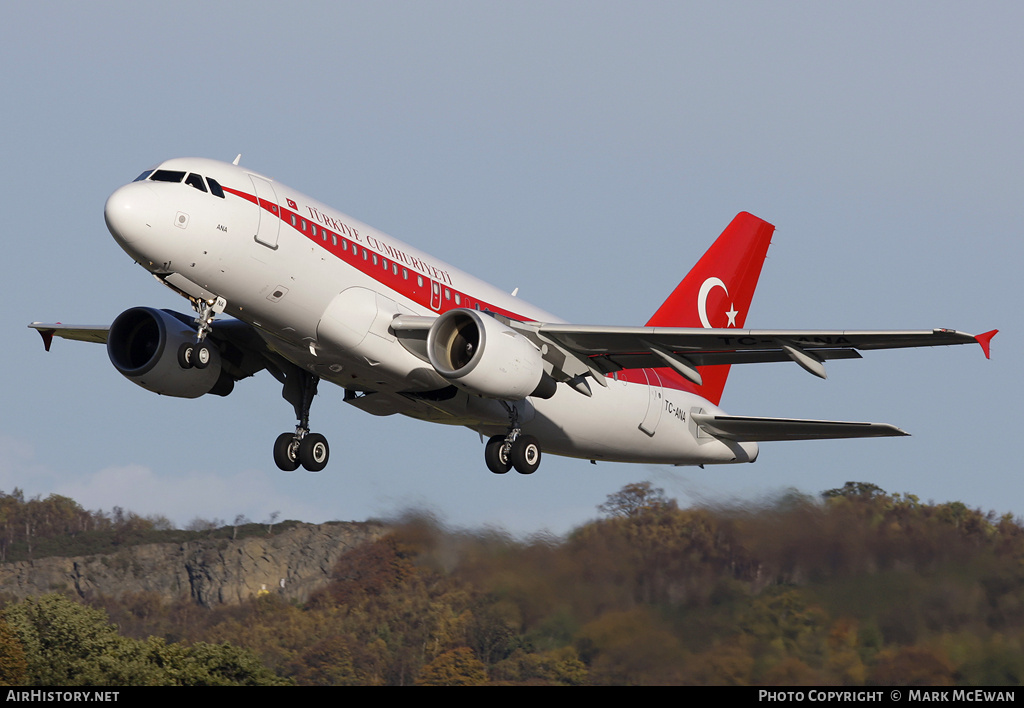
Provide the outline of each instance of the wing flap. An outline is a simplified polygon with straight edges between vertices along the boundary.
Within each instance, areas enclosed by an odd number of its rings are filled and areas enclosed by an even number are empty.
[[[685,358],[697,366],[777,362],[791,361],[790,357],[781,349],[777,351],[752,352],[748,351],[686,353]],[[664,362],[650,352],[634,352],[596,357],[597,360],[607,362],[610,366],[603,367],[609,372],[625,369],[655,368],[664,366]],[[831,350],[818,350],[814,353],[823,360],[848,359],[858,359],[863,357],[854,349],[833,349]]]
[[[595,355],[644,350],[643,341],[683,354],[690,352],[745,351],[780,351],[782,341],[806,350],[835,348],[878,349],[938,346],[975,343],[979,340],[973,335],[949,329],[853,331],[841,330],[749,330],[727,329],[639,327],[609,327],[581,325],[541,324],[539,332],[558,341],[561,345],[580,353]]]
[[[887,424],[861,422],[770,418],[692,413],[692,419],[704,431],[716,437],[741,442],[758,442],[771,441],[905,436],[909,434],[897,427]]]

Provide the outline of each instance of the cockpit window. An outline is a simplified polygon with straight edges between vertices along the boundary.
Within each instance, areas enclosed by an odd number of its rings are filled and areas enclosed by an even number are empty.
[[[184,178],[186,173],[184,171],[162,170],[157,170],[148,178],[152,181],[173,182],[180,183]]]
[[[198,190],[205,193],[207,192],[202,176],[195,173],[190,173],[185,180],[185,184],[189,185]]]
[[[226,194],[220,184],[212,178],[205,178],[197,173],[187,173],[183,171],[171,170],[150,170],[141,174],[135,181],[146,180],[177,183],[184,183],[202,192],[207,193],[207,182],[209,186],[209,192],[215,196],[224,199]]]
[[[207,178],[208,184],[209,182],[210,192],[214,195],[221,198],[225,198],[224,192],[221,186],[217,181],[212,178]]]

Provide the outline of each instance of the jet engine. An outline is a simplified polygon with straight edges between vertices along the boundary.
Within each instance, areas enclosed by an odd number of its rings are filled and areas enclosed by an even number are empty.
[[[427,354],[430,362],[438,374],[457,386],[477,395],[501,400],[520,400],[530,395],[548,399],[555,394],[556,382],[544,371],[542,354],[530,340],[492,317],[475,310],[454,309],[438,317],[429,330],[427,338]]]
[[[168,311],[145,307],[135,307],[122,312],[110,326],[107,342],[108,356],[116,369],[134,383],[158,394],[186,398],[196,398],[207,393],[227,395],[233,386],[233,381],[226,373],[222,375],[222,363],[219,351],[213,346],[209,347],[210,358],[205,367],[184,368],[179,362],[178,352],[182,345],[196,342],[196,330],[187,323],[190,318]]]

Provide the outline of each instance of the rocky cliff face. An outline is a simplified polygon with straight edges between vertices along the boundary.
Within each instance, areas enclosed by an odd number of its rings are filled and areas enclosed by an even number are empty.
[[[206,606],[236,603],[265,592],[272,592],[290,600],[305,601],[313,591],[325,585],[340,556],[349,549],[382,536],[387,531],[383,525],[372,523],[339,523],[317,525],[305,524],[272,535],[234,540],[215,539],[177,544],[153,544],[126,548],[114,554],[15,562],[0,565],[0,592],[19,598],[53,592],[70,592],[87,599],[99,595],[115,597],[146,591],[158,594],[165,601],[191,600]]]

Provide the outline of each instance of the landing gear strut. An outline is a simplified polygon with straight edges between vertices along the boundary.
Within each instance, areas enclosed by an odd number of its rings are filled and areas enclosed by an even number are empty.
[[[312,400],[316,393],[320,378],[300,368],[296,367],[286,372],[283,395],[295,408],[298,423],[294,433],[283,433],[276,439],[273,450],[275,463],[282,471],[295,471],[300,465],[309,472],[319,472],[325,468],[329,459],[329,446],[326,438],[322,434],[309,432],[309,416]]]
[[[508,411],[510,419],[509,430],[506,436],[497,435],[490,438],[485,448],[485,461],[489,470],[496,474],[505,474],[513,467],[521,474],[527,475],[532,474],[538,469],[542,456],[539,442],[533,435],[523,435],[518,423],[518,411],[515,405],[502,402]]]

